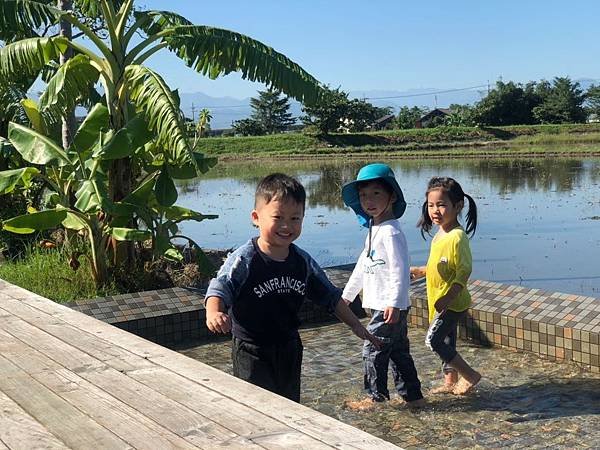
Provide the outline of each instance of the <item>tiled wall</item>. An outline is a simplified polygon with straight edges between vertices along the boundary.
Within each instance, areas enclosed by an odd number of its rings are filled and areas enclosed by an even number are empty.
[[[459,330],[460,337],[485,345],[500,346],[517,350],[532,352],[546,358],[573,361],[595,372],[600,372],[599,352],[600,320],[600,299],[596,298],[550,292],[518,286],[503,285],[498,283],[474,280],[469,285],[473,304]],[[68,306],[163,345],[180,345],[184,342],[213,337],[205,327],[205,316],[203,304],[203,292],[190,289],[174,288],[76,302]],[[411,290],[411,324],[420,327],[428,327],[427,301],[424,281],[413,283]],[[306,301],[301,312],[303,322],[310,323],[334,320],[324,309]],[[349,277],[352,265],[325,269],[333,283],[342,287]],[[356,314],[364,316],[364,312],[355,304],[353,308]]]
[[[600,299],[597,298],[550,292],[518,286],[504,285],[492,282],[475,280],[470,282],[469,287],[473,300],[473,304],[459,330],[461,338],[487,345],[500,346],[534,353],[549,359],[573,361],[597,373],[600,373],[599,350],[600,324]],[[427,310],[426,291],[424,282],[414,284],[411,295],[412,309],[411,321],[415,326],[427,327]]]
[[[133,293],[79,301],[67,304],[69,307],[159,344],[167,346],[184,346],[190,342],[197,342],[203,339],[211,339],[217,337],[205,327],[204,291],[185,288],[170,288],[161,290]],[[300,311],[301,320],[306,323],[315,323],[334,320],[332,316],[323,308],[306,301]]]

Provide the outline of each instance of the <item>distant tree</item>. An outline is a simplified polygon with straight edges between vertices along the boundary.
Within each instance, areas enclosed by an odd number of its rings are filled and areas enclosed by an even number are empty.
[[[402,106],[395,120],[395,128],[404,129],[411,129],[415,128],[415,122],[430,111],[427,107],[422,107],[414,106],[410,108],[406,106]]]
[[[583,105],[586,96],[580,88],[579,82],[573,82],[567,77],[555,77],[551,85],[546,81],[539,82],[537,93],[542,103],[533,108],[532,112],[535,119],[541,123],[577,123],[585,121],[586,116]]]
[[[310,106],[304,106],[303,111],[306,115],[299,117],[305,125],[316,128],[322,134],[341,131],[358,132],[364,131],[370,127],[374,121],[388,114],[393,110],[389,107],[377,107],[364,100],[348,98],[349,94],[339,88],[335,89],[325,88],[325,92],[320,99],[317,104]]]
[[[236,135],[249,136],[258,136],[266,134],[266,130],[256,120],[249,118],[235,121],[232,123],[232,127]]]
[[[377,107],[364,100],[354,99],[348,102],[345,120],[347,121],[349,131],[354,132],[362,132],[370,128],[376,120],[392,113],[392,107]]]
[[[212,120],[212,116],[209,109],[203,108],[199,114],[198,122],[196,126],[196,136],[199,138],[204,137],[209,130],[210,132],[210,121]]]
[[[596,119],[600,119],[600,85],[596,85],[592,84],[588,89],[586,93],[585,110],[588,116],[595,113]]]
[[[449,116],[445,116],[439,115],[440,116],[435,116],[430,120],[429,120],[425,126],[425,128],[435,128],[444,126],[448,126],[448,122]]]
[[[343,91],[339,88],[334,89],[326,88],[324,92],[317,103],[311,106],[304,106],[302,111],[306,114],[300,118],[305,125],[314,127],[322,134],[326,134],[337,131],[347,117],[349,105],[348,93]]]
[[[266,91],[259,91],[259,97],[250,99],[250,104],[253,110],[251,119],[258,123],[266,133],[271,134],[284,131],[290,126],[294,124],[295,120],[289,111],[290,105],[288,97],[280,97],[280,91],[270,89]]]
[[[519,83],[498,81],[495,88],[490,91],[488,95],[476,104],[473,113],[473,118],[474,122],[482,125],[493,125],[500,126],[505,125],[528,124],[536,123],[537,119],[533,116],[532,109],[541,103],[539,97],[535,91],[535,83],[530,83],[523,85]]]
[[[465,105],[457,104],[451,104],[449,108],[451,112],[449,116],[445,118],[445,124],[448,126],[459,127],[459,126],[463,127],[476,125],[473,119],[474,108],[472,105],[464,104]]]

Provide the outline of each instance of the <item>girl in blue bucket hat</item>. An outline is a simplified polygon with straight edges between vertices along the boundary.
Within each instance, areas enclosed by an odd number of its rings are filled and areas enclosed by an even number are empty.
[[[398,220],[404,213],[406,205],[402,191],[390,167],[385,163],[368,164],[361,168],[355,180],[343,186],[342,195],[345,204],[354,210],[361,225],[369,228],[364,247],[342,295],[343,300],[350,304],[362,289],[362,306],[371,311],[371,319],[367,329],[382,341],[382,347],[378,349],[366,340],[363,347],[364,387],[367,394],[366,399],[345,402],[350,409],[364,410],[390,398],[387,382],[390,359],[395,387],[401,397],[411,406],[420,406],[424,404],[420,381],[409,348],[407,329],[407,316],[410,305],[408,291],[410,280],[407,242]]]

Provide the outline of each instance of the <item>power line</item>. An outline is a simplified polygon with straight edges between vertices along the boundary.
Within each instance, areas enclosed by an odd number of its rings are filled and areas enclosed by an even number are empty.
[[[464,91],[481,88],[489,88],[489,84],[484,84],[470,87],[452,89],[413,94],[407,94],[395,96],[379,97],[363,97],[364,100],[383,100],[390,99],[405,98],[427,96],[456,92]],[[204,106],[204,108],[211,109],[235,108],[248,107],[251,105],[247,104],[243,104],[241,105],[227,105]]]
[[[489,86],[487,85],[479,85],[470,87],[453,89],[423,93],[413,94],[409,94],[396,96],[380,97],[365,97],[366,100],[381,100],[385,99],[406,98],[413,97],[434,95],[454,92],[463,91],[480,88]]]

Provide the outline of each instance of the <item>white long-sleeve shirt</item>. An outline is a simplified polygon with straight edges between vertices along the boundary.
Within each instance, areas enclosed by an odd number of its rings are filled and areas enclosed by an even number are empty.
[[[390,306],[404,310],[409,308],[410,304],[408,292],[410,271],[406,238],[401,229],[399,221],[394,218],[372,227],[371,236],[371,256],[367,255],[369,236],[367,235],[364,248],[342,295],[345,300],[352,301],[362,289],[362,307],[381,311]]]

